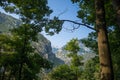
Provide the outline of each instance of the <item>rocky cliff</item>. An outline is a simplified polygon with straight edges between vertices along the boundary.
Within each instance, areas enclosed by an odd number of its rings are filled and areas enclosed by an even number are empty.
[[[13,17],[0,12],[0,32],[8,31],[8,30],[13,28],[16,27],[21,24],[21,21],[14,18]]]
[[[32,43],[34,48],[35,48],[38,53],[40,53],[40,55],[41,55],[45,58],[52,62],[52,64],[53,62],[55,66],[60,64],[64,64],[64,61],[57,57],[56,56],[52,51],[51,42],[44,37],[44,36],[40,34],[38,37],[38,42],[34,42]]]
[[[96,54],[94,54],[94,52],[87,47],[79,40],[79,43],[80,49],[78,53],[78,55],[84,56],[82,57],[84,58],[83,62],[85,62],[90,59],[96,56]],[[64,45],[63,47],[59,49],[57,48],[55,49],[54,47],[54,49],[56,53],[55,52],[56,57],[60,58],[62,60],[67,64],[71,63],[70,62],[70,57],[69,59],[67,55],[70,53],[64,49],[65,47]]]
[[[65,64],[63,63],[69,64],[70,60],[67,56],[68,52],[65,50],[64,49],[64,45],[63,47],[59,49],[54,47],[51,47],[51,42],[45,38],[42,34],[39,34],[38,37],[38,42],[33,42],[32,44],[35,49],[36,47],[36,51],[41,55],[46,58],[50,61],[54,63],[54,65]],[[16,27],[21,24],[21,21],[5,14],[4,13],[0,13],[0,32],[8,31],[8,30],[13,28]],[[91,58],[95,56],[95,54],[91,51],[93,50],[91,50],[85,46],[85,45],[80,42],[82,41],[79,41],[80,51],[79,50],[79,55],[82,55],[84,57],[84,61],[86,61]]]
[[[65,62],[61,60],[62,59],[57,58],[55,54],[53,54],[51,44],[51,42],[45,38],[42,34],[39,34],[38,37],[38,42],[33,42],[32,44],[35,49],[36,47],[36,51],[41,55],[46,58],[50,61],[53,62],[54,66],[55,65],[63,64]],[[13,18],[13,17],[0,12],[0,32],[6,32],[10,30],[8,29],[11,29],[15,27],[18,27],[22,22],[20,20]]]

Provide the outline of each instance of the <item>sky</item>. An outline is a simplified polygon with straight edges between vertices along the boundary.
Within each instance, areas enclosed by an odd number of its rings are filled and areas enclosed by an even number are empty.
[[[89,29],[83,26],[82,26],[78,29],[72,32],[65,29],[68,28],[69,28],[73,26],[73,24],[69,23],[65,23],[63,26],[63,27],[62,31],[58,34],[56,34],[53,36],[46,36],[45,34],[45,37],[51,41],[53,47],[54,46],[59,48],[63,46],[73,38],[77,38],[80,39],[84,38],[88,36],[88,32],[89,34],[92,30]],[[59,16],[60,19],[66,19],[75,21],[78,20],[80,21],[80,19],[75,16],[77,16],[77,12],[79,9],[78,5],[76,4],[71,4],[73,3],[69,0],[48,0],[48,4],[49,6],[53,11],[52,15],[50,16]],[[61,14],[62,13],[64,14]]]
[[[72,32],[68,30],[66,30],[70,28],[74,25],[70,23],[65,23],[63,26],[63,27],[62,31],[58,34],[53,35],[53,36],[48,35],[47,36],[45,32],[42,32],[42,33],[47,39],[51,41],[51,45],[55,47],[60,48],[63,46],[73,38],[77,38],[80,39],[84,38],[88,36],[88,32],[89,34],[92,30],[89,29],[83,26],[82,25],[79,29],[75,30]],[[56,16],[60,17],[58,18],[60,19],[64,19],[76,21],[80,21],[80,19],[75,16],[77,16],[77,12],[79,9],[78,5],[76,4],[72,4],[71,0],[48,0],[48,6],[53,10],[53,14],[52,12],[51,17]],[[10,14],[14,17],[18,18],[20,17],[14,14]],[[0,10],[1,12],[5,12],[1,9]]]

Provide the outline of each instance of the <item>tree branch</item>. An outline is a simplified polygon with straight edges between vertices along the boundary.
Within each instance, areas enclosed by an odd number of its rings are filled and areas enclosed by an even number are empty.
[[[86,27],[95,31],[97,31],[97,30],[88,25],[84,24],[85,23],[80,23],[75,21],[69,20],[61,20],[59,21],[70,22],[76,24],[80,26],[81,25]]]

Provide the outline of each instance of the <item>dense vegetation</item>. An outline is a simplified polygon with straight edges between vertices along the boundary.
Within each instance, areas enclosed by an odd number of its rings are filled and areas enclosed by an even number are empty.
[[[32,47],[31,42],[35,42],[39,41],[37,35],[43,30],[49,34],[54,36],[54,33],[58,33],[60,32],[62,28],[62,24],[67,21],[76,24],[84,26],[94,30],[94,32],[90,33],[87,39],[82,39],[82,42],[96,53],[97,56],[93,58],[85,63],[81,61],[83,58],[77,54],[80,48],[78,45],[78,40],[76,39],[71,40],[66,46],[65,49],[69,51],[71,53],[68,55],[71,59],[71,63],[68,65],[62,65],[55,68],[47,75],[47,79],[56,80],[119,80],[120,78],[120,71],[119,73],[120,67],[119,63],[120,53],[120,1],[118,0],[70,0],[74,3],[80,4],[79,5],[79,9],[77,17],[81,19],[82,23],[80,23],[70,20],[59,20],[59,18],[55,16],[52,20],[48,19],[48,18],[52,12],[52,11],[47,5],[47,0],[0,0],[0,7],[2,7],[6,12],[18,14],[20,16],[21,24],[16,28],[11,29],[9,33],[1,33],[0,36],[0,68],[1,66],[0,75],[0,79],[3,80],[33,80],[33,79],[37,80],[38,78],[37,74],[44,68],[48,69],[52,67],[51,63],[47,60],[37,53],[35,52],[35,48]],[[5,26],[1,24],[0,27],[3,26],[1,27]],[[93,26],[95,27],[90,27]]]

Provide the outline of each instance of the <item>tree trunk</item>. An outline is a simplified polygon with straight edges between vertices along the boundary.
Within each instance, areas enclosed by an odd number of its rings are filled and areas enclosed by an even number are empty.
[[[23,65],[24,64],[20,63],[19,75],[18,80],[21,80],[21,77]]]
[[[116,15],[117,23],[120,29],[120,0],[112,0],[113,6],[116,11]]]
[[[4,67],[4,70],[1,77],[1,80],[4,80],[5,79],[5,75],[6,67]]]
[[[101,76],[101,80],[114,80],[113,73],[112,63],[111,56],[110,52],[108,39],[106,27],[105,14],[104,4],[104,0],[95,0],[95,4],[96,14],[96,27],[98,31],[98,44],[99,56],[100,64],[101,72],[100,70],[101,74],[100,72]]]
[[[22,52],[20,57],[21,59],[19,71],[19,75],[18,80],[22,80],[22,71],[24,63],[25,59],[24,61],[26,54],[26,47],[28,39],[27,38],[27,30],[25,25],[24,28],[24,38],[25,36],[22,48]]]

